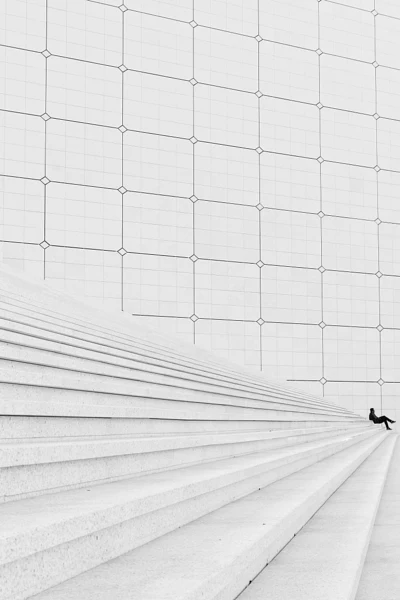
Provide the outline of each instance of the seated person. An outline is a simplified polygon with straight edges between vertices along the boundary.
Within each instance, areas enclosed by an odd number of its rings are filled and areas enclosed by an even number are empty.
[[[385,416],[378,417],[376,416],[374,408],[370,408],[369,419],[370,420],[374,422],[376,424],[385,423],[386,428],[387,430],[391,430],[391,429],[388,424],[389,423],[394,423],[396,422],[392,420]]]

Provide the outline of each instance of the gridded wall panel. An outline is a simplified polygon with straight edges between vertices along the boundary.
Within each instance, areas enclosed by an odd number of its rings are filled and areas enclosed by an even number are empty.
[[[45,279],[60,288],[106,306],[130,312],[138,322],[214,350],[278,379],[284,379],[365,414],[371,404],[395,412],[400,380],[400,8],[394,0],[166,0],[3,0],[0,7],[0,137],[1,254],[5,262]]]

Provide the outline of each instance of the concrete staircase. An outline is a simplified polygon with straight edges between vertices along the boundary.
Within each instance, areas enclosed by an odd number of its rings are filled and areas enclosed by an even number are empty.
[[[353,482],[365,465],[382,460],[389,464],[394,437],[352,413],[304,393],[269,384],[263,377],[233,366],[191,345],[185,346],[138,328],[128,315],[102,312],[4,268],[0,269],[0,600],[23,600],[34,597],[41,600],[111,600],[234,600],[251,582],[344,483]],[[381,485],[377,479],[373,487],[375,500]]]

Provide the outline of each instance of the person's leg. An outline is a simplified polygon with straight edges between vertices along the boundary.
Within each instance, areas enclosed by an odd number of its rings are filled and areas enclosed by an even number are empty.
[[[383,418],[387,420],[388,422],[393,424],[394,422],[395,424],[395,421],[390,419],[390,418],[387,417],[383,415],[381,418]]]
[[[386,416],[382,416],[378,418],[376,422],[379,423],[384,423],[386,427],[387,430],[391,429],[388,424],[388,420]]]

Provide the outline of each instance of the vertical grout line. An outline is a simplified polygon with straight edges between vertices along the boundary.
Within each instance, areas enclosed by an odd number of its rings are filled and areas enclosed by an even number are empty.
[[[196,144],[193,144],[192,151],[192,194],[193,198],[192,209],[192,252],[195,256],[196,245],[195,224],[195,211],[196,189],[196,176],[195,178],[196,161],[195,150]],[[192,29],[192,77],[193,81],[192,90],[192,136],[196,138],[195,131],[195,127],[196,123],[195,118],[195,110],[196,106],[195,99],[195,88],[196,84],[195,69],[195,26]],[[193,272],[192,290],[193,296],[192,300],[193,310],[193,315],[196,315],[196,261],[193,261],[192,266]],[[193,344],[196,344],[196,322],[194,319],[193,324]],[[192,0],[192,21],[195,21],[195,0]]]
[[[260,0],[257,0],[257,81],[257,92],[258,120],[258,146],[261,147],[261,99],[260,94],[261,90],[260,71],[260,46],[261,42],[260,29]],[[262,222],[261,207],[260,205],[261,210],[258,210],[258,236],[259,260],[262,264]],[[259,318],[262,319],[262,294],[263,290],[262,281],[262,271],[263,265],[261,264],[259,270]],[[262,333],[263,323],[260,321],[259,330],[259,361],[260,371],[263,371],[263,357],[262,350],[263,346],[262,341]],[[261,152],[258,155],[258,204],[261,205]]]
[[[125,71],[121,71],[121,126],[125,127],[124,123],[125,117]],[[125,171],[124,164],[125,150],[124,146],[125,142],[125,130],[121,130],[121,187],[124,188]],[[122,16],[121,23],[122,27],[121,32],[121,64],[125,65],[125,11],[121,11]],[[121,254],[121,310],[124,311],[124,256]],[[121,193],[121,248],[124,248],[124,193]]]
[[[43,206],[43,241],[46,241],[47,231],[47,185],[44,185]],[[47,118],[46,116],[44,123],[44,177],[47,177],[47,137],[48,133]],[[47,115],[48,101],[48,58],[46,55],[45,60],[45,94],[44,113]],[[45,5],[45,51],[48,47],[48,0],[46,0]],[[46,280],[46,250],[44,247],[43,252],[43,279]]]

